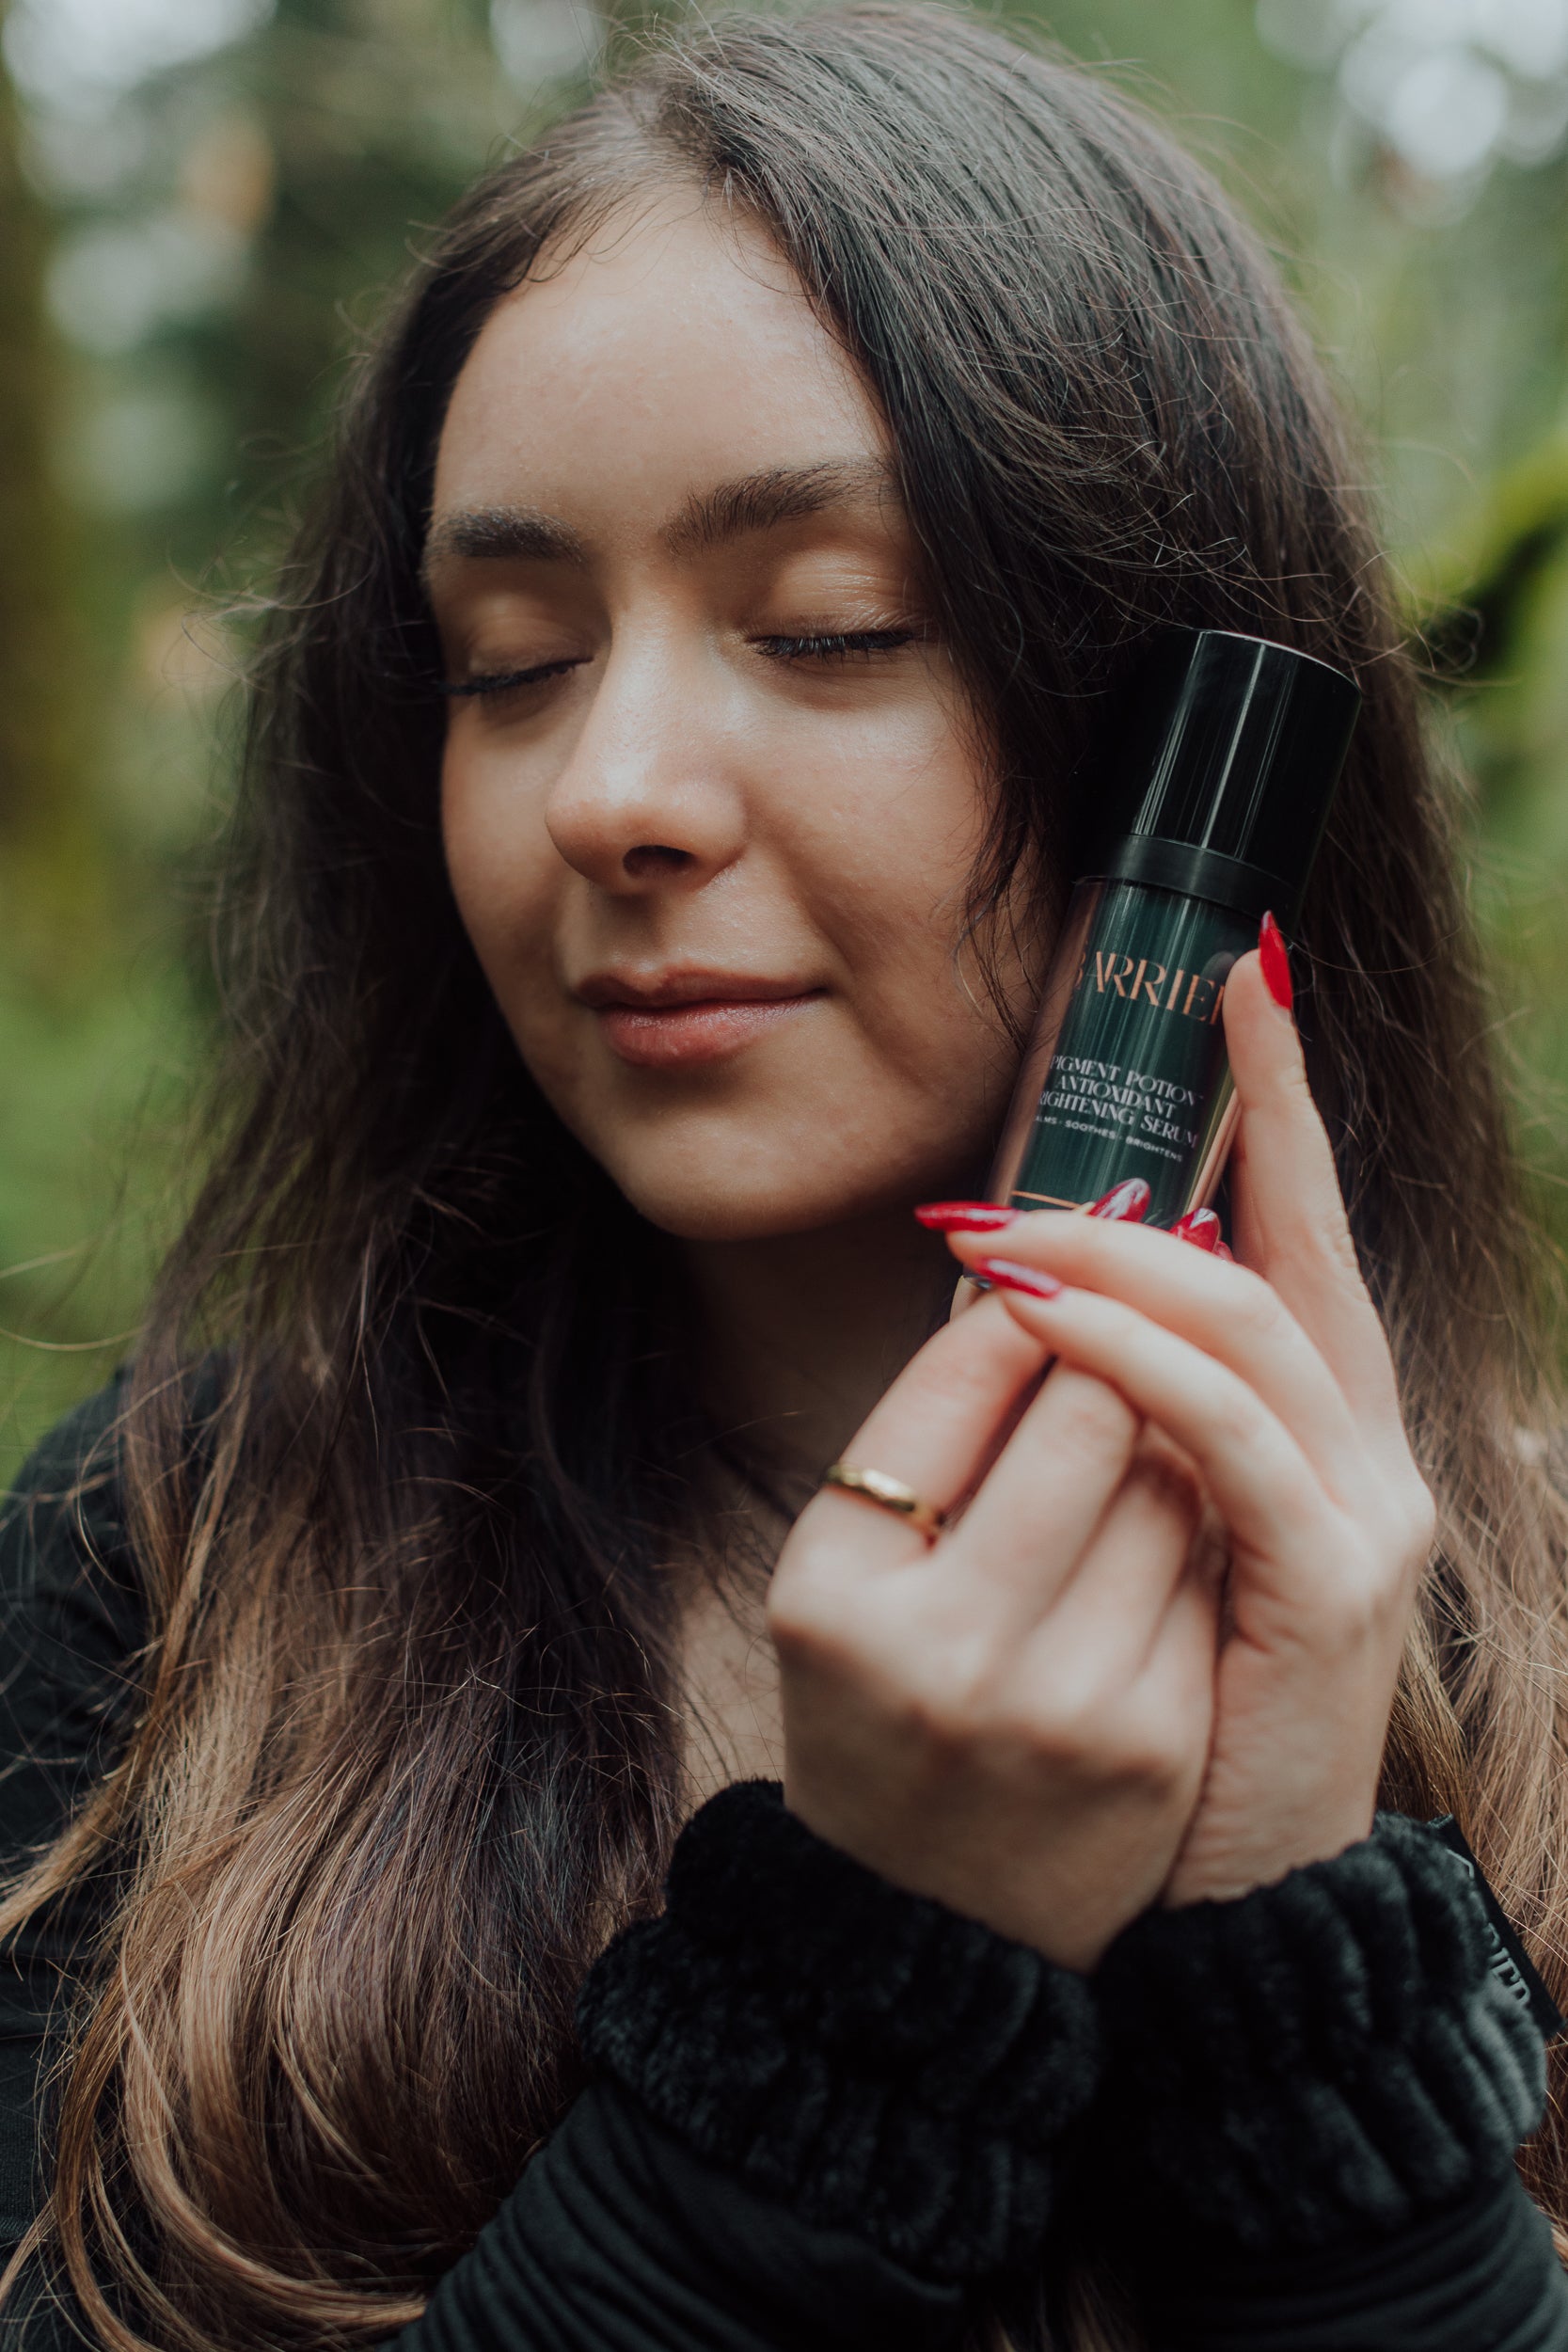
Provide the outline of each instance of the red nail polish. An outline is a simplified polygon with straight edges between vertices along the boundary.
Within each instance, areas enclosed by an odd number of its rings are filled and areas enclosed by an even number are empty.
[[[1189,1212],[1169,1228],[1173,1235],[1206,1252],[1213,1253],[1220,1244],[1221,1221],[1216,1213],[1205,1206]]]
[[[983,1232],[1002,1229],[1013,1221],[1019,1213],[1009,1206],[977,1201],[957,1200],[918,1205],[912,1214],[925,1228],[940,1232]]]
[[[1085,1214],[1102,1220],[1141,1222],[1147,1214],[1151,1199],[1150,1187],[1145,1180],[1135,1177],[1123,1181],[1093,1204]]]
[[[1264,914],[1259,930],[1259,949],[1263,977],[1273,998],[1283,1009],[1291,1009],[1293,991],[1287,944],[1272,912]]]
[[[1214,1253],[1217,1258],[1228,1263],[1235,1263],[1233,1251],[1222,1240],[1215,1245]]]
[[[977,1271],[995,1287],[1015,1292],[1042,1300],[1052,1300],[1061,1295],[1066,1286],[1054,1277],[1041,1270],[1004,1260],[988,1259],[980,1262]]]

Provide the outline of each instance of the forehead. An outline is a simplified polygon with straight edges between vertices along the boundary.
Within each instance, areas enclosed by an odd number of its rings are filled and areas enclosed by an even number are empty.
[[[482,507],[521,498],[592,524],[585,508],[611,509],[629,521],[628,507],[671,506],[706,482],[889,453],[888,434],[863,379],[819,320],[787,263],[761,229],[689,191],[616,212],[583,244],[502,300],[486,322],[455,387],[438,449],[436,507]]]

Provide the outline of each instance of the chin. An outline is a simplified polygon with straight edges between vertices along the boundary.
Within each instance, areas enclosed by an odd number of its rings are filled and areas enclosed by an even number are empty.
[[[857,1215],[856,1205],[847,1206],[842,1196],[802,1195],[798,1186],[723,1191],[621,1185],[639,1215],[674,1239],[697,1242],[734,1242],[769,1238],[823,1230]]]
[[[689,1172],[610,1167],[610,1173],[639,1215],[673,1238],[696,1242],[734,1242],[775,1238],[823,1231],[866,1217],[911,1208],[916,1200],[936,1196],[942,1189],[941,1175],[914,1170],[813,1168],[806,1183],[798,1158],[790,1167],[741,1176],[720,1156],[714,1165],[725,1180],[717,1184],[707,1169],[695,1181]]]
[[[858,1104],[818,1098],[788,1119],[732,1116],[684,1120],[673,1114],[636,1121],[579,1120],[578,1137],[639,1215],[673,1238],[692,1242],[740,1242],[806,1234],[910,1209],[919,1200],[948,1196],[967,1183],[973,1187],[990,1158],[990,1123],[971,1119],[968,1133],[943,1134],[936,1119],[909,1117],[904,1105],[863,1092]]]

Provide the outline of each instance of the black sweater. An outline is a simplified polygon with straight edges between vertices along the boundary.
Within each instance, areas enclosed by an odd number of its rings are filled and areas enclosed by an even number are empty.
[[[397,2352],[768,2352],[787,2346],[956,2352],[980,2307],[1036,2307],[1086,2233],[1119,2264],[1158,2352],[1568,2352],[1568,2289],[1511,2158],[1542,2109],[1542,2053],[1536,2030],[1492,1974],[1480,1903],[1446,1851],[1418,1825],[1385,1816],[1367,1843],[1243,1899],[1136,1922],[1087,1979],[884,1883],[809,1835],[768,1784],[742,1784],[705,1805],[679,1842],[664,1915],[622,1936],[588,1978],[578,2022],[593,2080],[419,2319],[396,2337]],[[112,1767],[146,1624],[110,1482],[62,1502],[109,1422],[113,1392],[74,1415],[31,1462],[0,1524],[0,1869],[52,1837],[92,1776]],[[40,2194],[39,2063],[50,2008],[94,1918],[85,1897],[29,1929],[0,1965],[0,2249],[15,2245]],[[40,2352],[65,2352],[81,2339],[34,2275],[0,2319],[0,2337]]]

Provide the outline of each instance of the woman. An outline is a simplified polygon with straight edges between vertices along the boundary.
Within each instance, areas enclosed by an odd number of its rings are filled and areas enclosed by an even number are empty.
[[[1553,1983],[1563,1983],[1562,1518],[1540,1438],[1529,1258],[1417,701],[1330,405],[1263,260],[1201,174],[1102,85],[956,18],[867,7],[795,23],[733,20],[669,46],[469,197],[423,264],[346,415],[334,483],[286,579],[261,670],[228,925],[232,1054],[211,1173],[125,1376],[40,1452],[7,1522],[8,1682],[9,2324],[41,2345],[515,2347],[1027,2343],[1515,2347],[1568,2344],[1568,2295],[1513,2154],[1543,2117],[1541,2039],[1491,1977],[1480,1902],[1422,1821],[1455,1811]],[[1354,672],[1367,707],[1303,925],[1305,1066],[1281,948],[1236,967],[1227,1027],[1243,1107],[1229,1255],[1141,1228],[1125,1190],[1095,1219],[974,1208],[1061,901],[1080,765],[1148,640],[1170,623],[1268,634]],[[888,1474],[953,1523],[932,1533],[821,1477],[835,1457]],[[1539,2205],[1568,2219],[1555,2122],[1528,2159]],[[948,1321],[958,1267],[992,1290]]]

